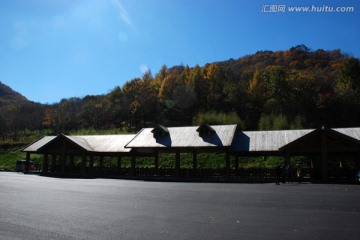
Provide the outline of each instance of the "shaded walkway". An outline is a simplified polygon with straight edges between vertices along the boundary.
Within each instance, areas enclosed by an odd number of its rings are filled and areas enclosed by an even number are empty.
[[[131,176],[160,176],[195,177],[262,178],[273,178],[273,173],[269,170],[240,169],[239,164],[241,158],[256,157],[261,157],[265,158],[273,156],[282,157],[285,178],[289,180],[292,176],[291,158],[304,155],[311,163],[307,170],[304,163],[303,170],[310,178],[326,180],[331,179],[351,178],[360,169],[360,128],[353,128],[331,129],[323,127],[318,129],[300,130],[265,131],[236,131],[236,125],[225,125],[211,126],[206,123],[198,127],[194,126],[186,127],[173,127],[169,128],[159,125],[154,128],[145,128],[136,134],[80,136],[69,136],[62,134],[55,136],[46,136],[42,138],[23,149],[27,156],[27,162],[30,163],[30,154],[43,154],[42,172],[45,174],[49,172],[55,174],[79,174],[83,176],[104,176],[108,175]],[[223,157],[217,160],[224,163],[225,168],[211,169],[203,169],[198,167],[198,153],[221,153]],[[164,169],[160,167],[160,154],[175,154],[174,163],[174,168]],[[184,153],[192,155],[192,168],[181,168],[181,157]],[[143,157],[153,158],[153,168],[140,168],[137,161]],[[122,165],[123,158],[130,159],[131,167],[127,168]]]

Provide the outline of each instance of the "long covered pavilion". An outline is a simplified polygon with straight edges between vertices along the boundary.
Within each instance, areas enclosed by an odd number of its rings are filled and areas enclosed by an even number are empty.
[[[121,158],[125,156],[131,158],[131,175],[136,175],[136,157],[149,156],[154,158],[154,175],[157,175],[159,168],[159,153],[175,153],[175,176],[180,176],[181,164],[181,153],[192,153],[192,169],[195,176],[197,171],[197,153],[225,153],[225,159],[218,159],[225,162],[225,175],[230,176],[231,169],[230,156],[235,156],[235,170],[238,166],[239,157],[260,156],[283,156],[285,166],[289,164],[290,158],[296,156],[307,156],[312,159],[311,163],[316,177],[326,180],[334,175],[332,166],[335,162],[341,165],[345,160],[355,166],[355,171],[360,169],[360,128],[325,128],[302,130],[256,131],[238,131],[236,125],[213,125],[203,124],[199,126],[177,127],[167,127],[159,125],[154,128],[145,128],[135,134],[81,136],[69,136],[62,134],[55,136],[46,136],[28,146],[23,149],[28,163],[30,162],[30,154],[43,154],[43,174],[48,172],[64,174],[79,173],[84,176],[94,173],[94,158],[98,159],[98,167],[101,173],[104,163],[104,157],[118,157],[117,174],[121,175]],[[81,159],[80,169],[75,166],[74,159]],[[51,162],[48,160],[51,155]]]
[[[121,167],[122,157],[129,157],[152,156],[148,153],[140,152],[134,153],[131,149],[123,147],[137,135],[133,134],[107,135],[70,136],[61,134],[57,136],[45,136],[23,149],[26,154],[26,159],[28,163],[30,161],[30,154],[43,154],[42,174],[46,174],[49,170],[50,173],[63,174],[80,174],[84,176],[89,175],[93,175],[97,172],[103,172],[105,157],[117,157],[117,172],[120,173]],[[76,157],[81,159],[80,169],[75,163]],[[94,163],[96,160],[98,163],[95,170]],[[49,160],[49,156],[51,156],[51,163]],[[29,170],[27,165],[26,171]],[[51,167],[49,169],[49,163]]]
[[[313,177],[320,178],[324,180],[328,179],[329,167],[330,163],[333,165],[341,166],[344,161],[352,161],[356,165],[355,169],[359,170],[360,166],[360,128],[336,128],[332,129],[323,127],[318,129],[296,130],[262,131],[240,131],[236,133],[231,149],[231,154],[235,155],[236,159],[240,157],[257,156],[280,156],[284,157],[284,166],[288,166],[291,157],[298,156],[306,156],[312,159],[311,164],[313,171]]]
[[[236,131],[237,125],[223,125],[211,126],[207,124],[203,124],[198,127],[194,126],[184,127],[175,127],[167,128],[161,125],[154,128],[145,128],[141,130],[133,140],[124,147],[133,149],[135,151],[142,151],[149,150],[155,154],[155,171],[158,171],[159,161],[159,153],[162,152],[175,153],[175,175],[180,176],[180,160],[181,153],[192,153],[192,166],[193,175],[196,175],[197,167],[197,154],[199,153],[218,152],[225,153],[226,170],[230,170],[230,153],[229,151]]]

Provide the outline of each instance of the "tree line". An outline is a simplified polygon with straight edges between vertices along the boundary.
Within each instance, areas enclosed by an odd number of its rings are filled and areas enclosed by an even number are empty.
[[[324,125],[331,127],[348,127],[359,126],[360,118],[360,59],[350,57],[339,50],[326,51],[321,49],[313,51],[302,44],[285,51],[260,51],[255,54],[220,62],[211,63],[201,67],[175,66],[170,68],[165,65],[154,75],[148,71],[140,78],[135,78],[103,95],[63,99],[58,104],[44,105],[32,103],[1,106],[0,131],[3,133],[28,129],[49,129],[52,134],[68,133],[83,129],[103,130],[108,129],[121,129],[126,132],[135,132],[144,127],[152,127],[159,123],[168,126],[195,125],[205,121],[211,124],[237,123],[241,129],[252,130],[315,128]]]

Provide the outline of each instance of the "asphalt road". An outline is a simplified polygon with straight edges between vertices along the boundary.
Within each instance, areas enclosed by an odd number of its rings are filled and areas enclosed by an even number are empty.
[[[259,239],[263,240],[278,239],[360,239],[360,186],[355,185],[305,184],[290,183],[277,186],[273,184],[176,183],[104,179],[62,179],[12,173],[0,172],[0,239],[26,239],[30,240],[51,239],[203,239],[216,239]]]

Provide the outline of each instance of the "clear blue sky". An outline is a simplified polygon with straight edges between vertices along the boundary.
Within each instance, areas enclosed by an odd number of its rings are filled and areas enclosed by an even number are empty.
[[[304,44],[314,50],[320,48],[326,50],[340,49],[354,57],[360,57],[360,5],[359,0],[179,0],[0,0],[0,81],[22,94],[30,100],[43,103],[55,103],[65,98],[107,93],[117,86],[121,86],[127,81],[140,76],[149,68],[154,76],[165,63],[169,67],[180,64],[192,66],[241,57],[262,50],[286,50],[295,45]],[[332,13],[319,9],[321,12],[293,13],[287,8],[292,6],[311,7],[355,7],[353,12]],[[287,7],[283,11],[279,4]]]

